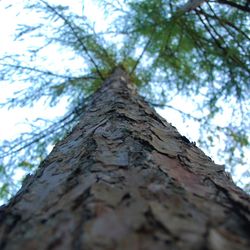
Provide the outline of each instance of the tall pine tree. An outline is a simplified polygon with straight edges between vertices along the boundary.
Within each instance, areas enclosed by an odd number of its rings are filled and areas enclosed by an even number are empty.
[[[249,236],[250,230],[250,198],[230,180],[221,165],[217,165],[198,148],[185,137],[181,136],[176,129],[162,118],[137,94],[136,89],[123,68],[118,67],[104,82],[94,95],[90,97],[88,103],[83,109],[79,122],[68,136],[56,145],[51,153],[42,163],[35,174],[26,178],[20,191],[9,203],[0,209],[0,250],[39,250],[52,249],[69,250],[73,249],[96,250],[114,249],[118,250],[145,249],[201,250],[205,249],[212,250],[247,250],[250,246]]]

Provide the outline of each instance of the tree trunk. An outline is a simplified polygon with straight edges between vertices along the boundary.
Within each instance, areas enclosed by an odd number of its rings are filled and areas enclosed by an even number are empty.
[[[114,250],[159,250],[164,249],[217,250],[250,249],[250,206],[249,197],[228,178],[223,166],[217,165],[198,148],[155,112],[136,92],[127,75],[122,68],[117,68],[92,97],[86,106],[79,123],[67,137],[56,145],[48,157],[40,166],[36,174],[27,178],[18,194],[5,206],[0,209],[0,250],[53,250],[58,249],[73,250],[97,250],[101,249]]]

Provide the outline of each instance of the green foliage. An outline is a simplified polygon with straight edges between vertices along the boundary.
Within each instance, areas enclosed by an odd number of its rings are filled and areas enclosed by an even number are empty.
[[[185,1],[179,0],[114,0],[97,0],[108,17],[114,17],[107,30],[97,32],[94,26],[86,18],[71,11],[71,6],[55,5],[43,0],[30,1],[22,11],[23,15],[36,14],[37,18],[30,24],[20,24],[15,37],[17,46],[28,40],[31,47],[24,48],[22,52],[2,55],[0,59],[1,80],[13,83],[20,82],[22,87],[15,95],[0,106],[8,108],[30,106],[42,100],[51,106],[57,105],[63,97],[68,99],[68,109],[63,117],[37,125],[33,124],[31,130],[13,141],[6,141],[2,143],[0,151],[0,179],[3,184],[0,188],[0,198],[14,192],[15,188],[11,178],[15,167],[27,172],[36,167],[47,154],[49,145],[53,145],[64,136],[78,120],[85,102],[90,95],[95,92],[116,65],[123,65],[141,92],[156,106],[170,106],[169,101],[175,93],[188,96],[197,103],[199,117],[179,110],[185,117],[198,121],[201,125],[201,144],[208,148],[222,137],[227,143],[219,154],[232,168],[238,164],[246,164],[243,160],[246,148],[249,148],[249,136],[246,132],[249,127],[249,100],[250,80],[249,17],[242,9],[217,2],[206,1],[199,7],[189,12],[180,11]],[[226,104],[230,108],[231,119],[227,126],[215,125],[213,121],[222,113]],[[48,56],[52,50],[54,54],[52,58]],[[244,4],[238,0],[239,5]]]
[[[9,196],[9,184],[7,183],[3,183],[0,188],[0,199],[4,199]]]

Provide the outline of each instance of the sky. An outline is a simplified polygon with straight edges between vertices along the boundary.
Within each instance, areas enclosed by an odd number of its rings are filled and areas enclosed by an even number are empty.
[[[12,139],[18,136],[19,133],[24,132],[29,128],[26,122],[32,122],[38,117],[50,119],[63,115],[67,106],[67,102],[64,98],[56,107],[52,108],[45,106],[42,100],[37,103],[34,107],[17,108],[9,110],[4,108],[0,109],[0,117],[2,118],[0,124],[0,141]],[[29,22],[31,20],[31,16],[16,16],[16,12],[21,11],[22,1],[17,0],[10,1],[13,5],[12,7],[6,10],[4,7],[10,3],[8,0],[0,0],[0,54],[3,52],[10,51],[13,49],[22,51],[23,47],[17,48],[13,41],[12,36],[17,25],[20,20]],[[93,23],[94,23],[97,30],[105,29],[105,25],[103,12],[90,0],[83,1],[83,6],[81,0],[75,1],[73,6],[72,1],[68,0],[53,0],[54,3],[68,4],[80,15],[86,16]],[[190,141],[197,141],[199,137],[199,123],[194,121],[184,122],[182,116],[177,112],[171,109],[157,109],[157,112],[174,125],[182,135],[184,135],[190,139]],[[176,108],[190,113],[195,112],[195,107],[191,99],[186,97],[177,96],[172,102],[171,104]],[[10,85],[7,81],[0,84],[0,103],[4,101],[6,98],[11,97],[13,93],[22,87],[17,83]],[[224,164],[216,157],[216,153],[221,144],[218,144],[210,150],[209,156],[219,164]],[[15,178],[20,179],[23,175],[25,173],[20,170],[16,172]],[[237,179],[246,168],[238,169],[235,179]],[[228,120],[224,117],[224,123]],[[216,122],[222,122],[221,119]],[[50,54],[49,57],[54,56]]]

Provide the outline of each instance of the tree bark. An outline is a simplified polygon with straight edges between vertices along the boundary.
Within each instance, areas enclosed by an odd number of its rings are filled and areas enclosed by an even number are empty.
[[[79,123],[67,137],[56,145],[53,150],[34,175],[28,177],[17,195],[5,206],[0,209],[0,250],[53,250],[57,249],[64,250],[97,250],[101,249],[128,250],[176,249],[195,250],[229,250],[250,249],[250,207],[249,196],[234,184],[224,171],[224,167],[216,164],[198,148],[161,117],[139,96],[125,71],[119,66],[91,98],[86,106]]]
[[[199,7],[208,0],[190,0],[182,6],[179,10],[184,13],[187,12],[188,12],[197,8],[198,7]]]

